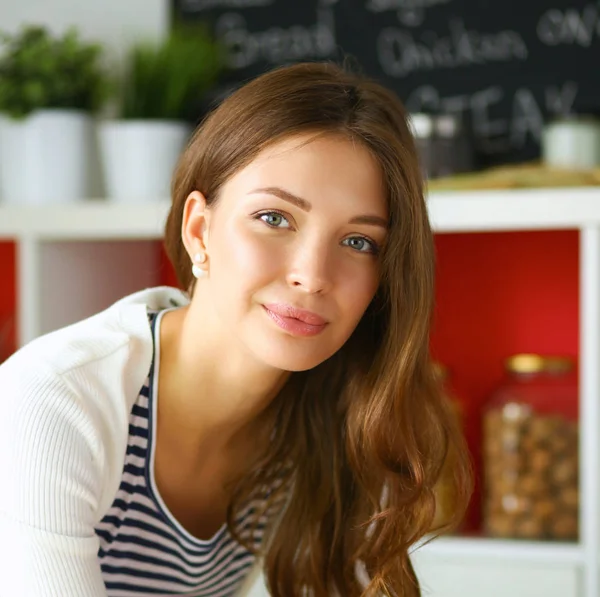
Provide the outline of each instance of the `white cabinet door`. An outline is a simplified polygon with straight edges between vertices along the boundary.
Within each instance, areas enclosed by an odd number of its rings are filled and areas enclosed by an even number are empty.
[[[435,557],[414,555],[413,562],[421,584],[423,597],[583,597],[578,589],[580,574],[578,568],[572,565],[540,564],[520,563],[512,561],[468,561],[456,560],[450,561]]]

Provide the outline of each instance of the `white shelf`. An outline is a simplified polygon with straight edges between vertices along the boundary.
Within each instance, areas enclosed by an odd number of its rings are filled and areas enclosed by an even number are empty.
[[[483,538],[457,537],[443,537],[416,549],[421,555],[438,557],[446,559],[492,560],[509,560],[522,562],[535,563],[579,564],[584,563],[584,551],[580,544],[572,543],[506,540]]]
[[[432,193],[428,200],[430,218],[435,232],[474,232],[549,229],[576,229],[600,224],[600,187],[581,187],[583,188],[453,192]],[[50,206],[28,206],[20,207],[0,204],[0,238],[34,237],[49,240],[158,239],[162,237],[164,223],[170,203],[167,199],[141,204],[113,204],[103,200],[88,200],[77,204]]]
[[[537,189],[432,193],[429,199],[429,210],[432,227],[438,232],[474,232],[549,229],[573,229],[600,225],[600,187],[580,187],[582,188]]]
[[[80,203],[50,206],[26,206],[0,205],[0,238],[34,237],[41,240],[115,240],[158,239],[162,238],[164,223],[171,203],[166,200],[159,200],[142,204],[115,204],[102,200],[87,200]]]

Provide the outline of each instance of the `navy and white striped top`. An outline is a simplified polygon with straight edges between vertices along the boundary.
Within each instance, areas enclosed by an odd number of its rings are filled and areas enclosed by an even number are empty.
[[[108,597],[137,597],[153,595],[185,595],[189,597],[229,597],[236,592],[254,563],[254,556],[233,538],[224,524],[210,540],[201,540],[194,537],[177,522],[164,503],[157,489],[154,477],[154,425],[157,409],[156,392],[159,356],[158,330],[163,312],[149,314],[154,342],[154,358],[147,381],[142,388],[130,414],[128,443],[121,483],[111,508],[95,529],[100,540],[99,559]],[[242,536],[248,531],[243,522],[257,505],[255,501],[245,509],[239,520]],[[264,518],[255,534],[255,546],[259,547],[264,529]]]

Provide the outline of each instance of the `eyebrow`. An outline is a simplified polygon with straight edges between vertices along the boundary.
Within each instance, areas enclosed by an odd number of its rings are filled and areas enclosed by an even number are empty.
[[[265,187],[255,189],[248,194],[268,194],[273,195],[283,200],[295,205],[304,211],[311,212],[312,206],[307,200],[297,196],[279,187]],[[387,230],[389,225],[388,220],[376,215],[360,215],[352,218],[348,223],[355,224],[362,224],[382,227]]]

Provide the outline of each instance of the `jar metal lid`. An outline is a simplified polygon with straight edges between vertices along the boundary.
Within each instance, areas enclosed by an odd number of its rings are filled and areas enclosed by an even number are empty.
[[[586,126],[592,125],[596,126],[600,125],[600,119],[592,114],[583,113],[579,114],[569,114],[557,115],[548,119],[546,127],[575,126],[581,125]]]
[[[447,139],[456,138],[462,134],[462,121],[458,115],[448,114],[438,115],[435,121],[435,131],[438,136]]]
[[[432,364],[433,373],[436,378],[441,381],[445,381],[448,377],[448,367],[438,361],[434,361]]]
[[[423,113],[411,113],[408,118],[409,124],[414,136],[420,139],[432,137],[434,130],[434,119],[431,115]]]
[[[545,370],[551,373],[564,373],[572,370],[574,365],[572,359],[565,357],[551,356],[553,357],[545,357]]]
[[[551,373],[561,373],[570,371],[573,367],[573,362],[569,357],[549,356],[545,356],[534,354],[525,353],[523,354],[517,354],[510,357],[505,361],[505,367],[509,372],[522,374],[546,372]]]

